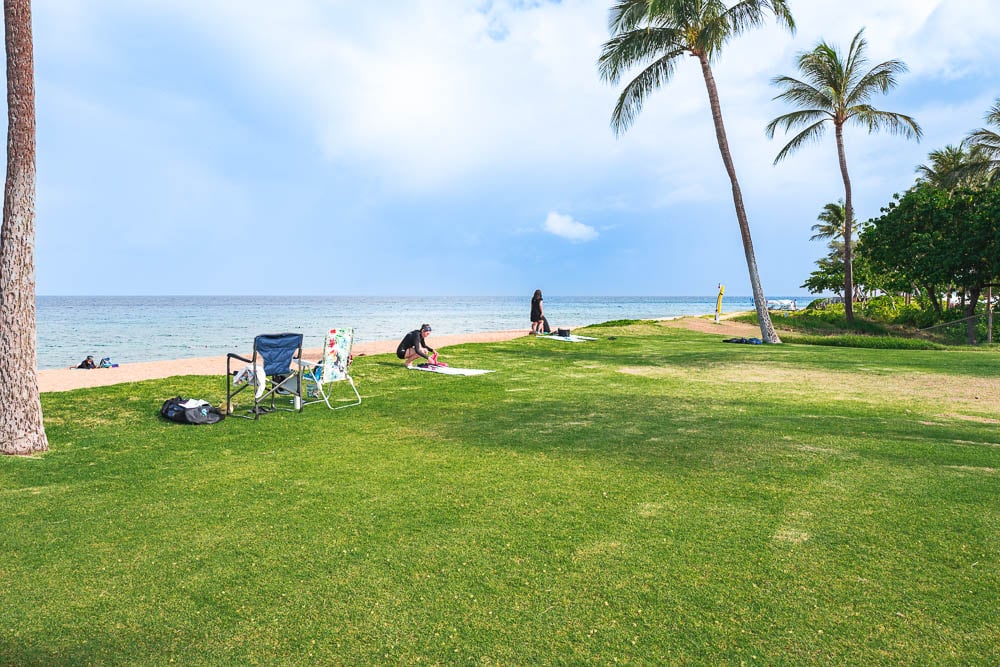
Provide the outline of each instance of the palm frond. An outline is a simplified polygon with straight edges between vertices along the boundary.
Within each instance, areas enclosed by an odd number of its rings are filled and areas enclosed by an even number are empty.
[[[783,26],[794,34],[796,27],[792,16],[785,0],[743,0],[726,9],[722,15],[729,27],[730,35],[737,36],[750,29],[760,27],[765,23],[768,12],[774,16],[779,25]]]
[[[900,60],[889,60],[877,65],[859,79],[848,91],[846,102],[847,106],[866,103],[876,91],[885,94],[897,84],[896,75],[908,72],[908,67]]]
[[[743,0],[726,9],[722,15],[729,27],[731,35],[738,35],[750,29],[761,27],[766,19],[765,10],[769,9],[766,3],[756,0]]]
[[[603,80],[616,84],[627,71],[651,60],[660,58],[666,53],[673,53],[675,58],[678,51],[683,52],[683,46],[680,41],[684,37],[675,29],[663,28],[635,30],[613,37],[605,43],[598,61],[599,72]]]
[[[668,53],[651,64],[626,85],[619,98],[612,113],[611,125],[616,135],[620,136],[630,127],[637,117],[647,96],[660,86],[670,80],[676,67],[677,57],[683,55],[684,50],[676,50]]]
[[[1000,182],[1000,160],[987,158],[984,153],[980,152],[949,174],[950,180],[953,184],[992,185]]]
[[[790,33],[795,34],[797,27],[789,7],[787,0],[769,0],[768,4],[778,23],[788,29]]]
[[[942,149],[933,150],[928,154],[929,164],[921,164],[915,170],[918,176],[916,181],[946,189],[950,189],[961,184],[973,185],[983,180],[983,161],[982,152],[974,145],[970,145],[967,141],[963,141],[957,146],[949,145]]]
[[[820,89],[808,83],[786,76],[772,78],[772,84],[785,89],[772,99],[788,102],[795,106],[816,108],[829,110],[834,108],[829,89]]]
[[[841,92],[845,99],[849,95],[849,91],[856,89],[863,75],[860,74],[867,61],[866,52],[868,43],[864,37],[864,28],[860,28],[852,39],[842,66],[842,83]]]
[[[989,152],[1000,151],[1000,133],[995,132],[987,128],[982,128],[971,133],[967,138],[967,140]]]
[[[864,127],[870,132],[879,131],[886,131],[892,134],[900,135],[910,138],[915,138],[919,141],[922,136],[922,130],[917,122],[911,117],[904,114],[879,110],[875,109],[868,104],[851,108],[848,118],[849,121]]]
[[[776,129],[780,128],[786,133],[807,125],[826,120],[832,120],[832,116],[828,111],[821,109],[805,109],[785,114],[772,120],[765,128],[766,135],[769,139],[773,137]]]
[[[823,210],[817,217],[818,223],[811,226],[811,229],[816,233],[811,236],[809,240],[835,239],[843,236],[846,217],[846,213],[844,200],[842,199],[837,202],[832,202],[825,204]]]
[[[995,125],[1000,126],[1000,99],[999,97],[994,105],[987,114],[986,117],[987,123]]]
[[[969,144],[970,152],[974,152],[967,166],[968,170],[987,181],[991,186],[1000,183],[1000,133],[989,128],[985,127],[970,133],[966,140]],[[1000,99],[999,97],[985,118],[989,125],[995,125],[1000,130]]]
[[[1000,134],[987,128],[981,128],[970,134],[967,138],[971,148],[977,151],[978,162],[981,163],[981,167],[975,171],[981,172],[994,171],[1000,172]]]
[[[609,21],[608,25],[610,34],[617,35],[634,30],[641,26],[646,25],[650,10],[648,0],[619,0],[611,9],[609,13]]]
[[[823,91],[831,101],[831,108],[835,107],[847,88],[849,75],[837,49],[821,41],[812,51],[799,54],[798,65],[806,80],[815,88]]]
[[[783,148],[779,152],[774,160],[773,164],[777,164],[786,157],[794,152],[804,144],[813,141],[819,141],[825,132],[826,122],[825,119],[812,124],[797,135]]]

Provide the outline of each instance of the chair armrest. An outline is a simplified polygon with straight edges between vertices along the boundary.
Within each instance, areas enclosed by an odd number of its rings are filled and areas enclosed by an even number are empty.
[[[319,383],[321,380],[321,375],[318,371],[323,366],[321,361],[314,362],[302,359],[295,359],[294,361],[298,364],[300,372],[310,380]]]
[[[303,372],[307,372],[314,376],[315,376],[315,370],[321,367],[321,362],[314,362],[302,359],[295,359],[294,361],[298,364],[299,370]]]
[[[227,361],[230,359],[236,359],[249,364],[252,360],[249,358],[244,357],[235,353],[227,353]]]

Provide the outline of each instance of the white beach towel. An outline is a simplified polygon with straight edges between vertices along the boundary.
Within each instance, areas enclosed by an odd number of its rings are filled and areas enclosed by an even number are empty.
[[[537,338],[553,339],[568,342],[581,342],[598,340],[597,338],[582,336],[571,334],[567,336],[562,336],[552,334],[539,336]]]
[[[457,368],[448,366],[432,365],[417,365],[408,367],[412,370],[426,371],[449,375],[472,376],[495,372],[491,370],[471,369]]]
[[[234,375],[233,382],[233,386],[251,382],[255,383],[255,395],[257,399],[260,399],[265,390],[264,366],[259,363],[255,367],[248,364]]]

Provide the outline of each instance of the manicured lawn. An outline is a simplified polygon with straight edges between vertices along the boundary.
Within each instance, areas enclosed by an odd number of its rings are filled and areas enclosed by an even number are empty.
[[[157,416],[162,401],[177,394],[220,401],[223,378],[185,377],[43,396],[51,452],[35,458],[0,458],[0,665],[134,664],[739,664],[985,664],[996,661],[1000,640],[1000,356],[996,352],[731,345],[710,336],[649,324],[619,324],[580,331],[600,339],[579,345],[535,338],[447,349],[450,364],[498,371],[466,379],[405,370],[390,356],[359,358],[353,371],[365,401],[361,407],[330,413],[324,406],[202,427],[169,424]]]

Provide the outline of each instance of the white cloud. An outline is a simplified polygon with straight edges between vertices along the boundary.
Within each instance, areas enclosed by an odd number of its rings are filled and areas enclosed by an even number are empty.
[[[592,227],[575,220],[571,216],[560,214],[554,211],[549,213],[547,218],[544,223],[544,229],[548,232],[576,243],[590,241],[598,237],[598,232]]]
[[[113,15],[147,13],[172,16],[228,54],[235,80],[307,129],[320,152],[333,163],[367,167],[397,190],[436,192],[474,176],[532,178],[536,173],[570,171],[594,182],[625,169],[658,175],[664,189],[650,194],[646,206],[691,196],[681,193],[715,192],[722,173],[701,75],[695,63],[682,61],[673,82],[651,95],[635,126],[618,141],[609,130],[610,111],[621,87],[602,84],[595,64],[607,32],[608,0],[566,0],[562,2],[419,0],[377,3],[328,3],[315,0],[288,0],[278,12],[269,0],[145,0],[103,0]],[[778,74],[795,74],[794,56],[823,38],[844,48],[858,28],[866,26],[872,62],[900,56],[914,71],[902,77],[900,87],[912,85],[916,76],[968,71],[969,62],[988,63],[975,49],[996,53],[995,41],[982,33],[996,22],[995,0],[881,0],[809,0],[793,7],[799,29],[794,37],[772,25],[732,40],[715,66],[730,141],[740,173],[768,174],[777,143],[762,140],[762,126],[785,109],[774,106],[768,79]]]
[[[122,165],[143,165],[145,200],[163,202],[164,216],[190,214],[174,205],[175,192],[193,188],[200,210],[212,189],[241,204],[241,215],[217,216],[240,226],[269,213],[272,200],[286,199],[301,208],[305,226],[313,210],[387,230],[411,224],[422,203],[425,224],[459,220],[465,246],[491,248],[499,220],[516,222],[499,234],[539,233],[539,211],[551,210],[543,230],[580,243],[617,224],[613,242],[571,247],[553,242],[546,247],[611,256],[614,246],[633,242],[638,219],[694,237],[718,234],[741,251],[732,212],[731,189],[719,154],[703,79],[695,59],[681,58],[674,79],[650,96],[633,128],[616,140],[608,123],[621,86],[601,82],[596,63],[607,34],[608,0],[387,0],[367,3],[316,0],[204,0],[43,0],[34,5],[38,56],[40,123],[40,175],[49,191],[77,191],[79,178],[55,177],[52,165],[89,164],[93,148],[85,143],[77,155],[61,136],[100,136]],[[832,133],[775,168],[771,162],[788,137],[765,138],[764,126],[789,108],[773,100],[772,76],[797,74],[795,56],[823,39],[844,49],[858,29],[865,26],[871,64],[900,57],[911,69],[877,105],[913,115],[925,129],[923,143],[850,129],[846,148],[858,211],[871,216],[911,179],[929,151],[957,141],[979,126],[1000,89],[998,74],[1000,3],[992,0],[795,0],[796,36],[770,24],[731,41],[713,65],[731,150],[756,238],[772,227],[783,241],[805,237],[822,205],[843,196]],[[93,180],[111,194],[123,185],[113,166],[94,170]],[[60,104],[53,91],[64,89],[107,118]],[[190,165],[188,181],[174,173],[176,164]],[[269,188],[252,180],[273,170]],[[205,71],[185,71],[201,56]],[[592,227],[556,211],[572,211]],[[66,225],[75,224],[67,203]],[[119,212],[119,220],[143,217]],[[482,216],[485,201],[494,218]]]

